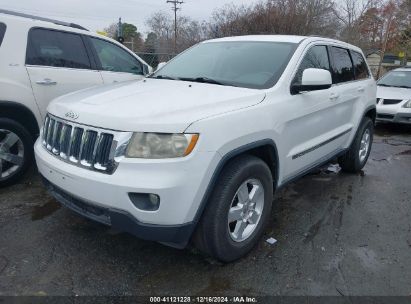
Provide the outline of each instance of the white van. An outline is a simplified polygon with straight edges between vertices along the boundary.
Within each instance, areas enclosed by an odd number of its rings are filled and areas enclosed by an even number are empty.
[[[46,114],[46,108],[51,100],[64,94],[94,86],[133,80],[140,80],[151,71],[151,67],[140,58],[120,44],[113,40],[90,32],[78,25],[4,10],[0,10],[0,187],[10,184],[20,177],[31,162],[33,154],[33,144],[39,133],[39,129],[43,122]]]

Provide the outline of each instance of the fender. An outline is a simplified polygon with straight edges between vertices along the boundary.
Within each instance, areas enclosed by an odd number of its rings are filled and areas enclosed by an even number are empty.
[[[254,149],[257,148],[269,145],[274,149],[274,155],[272,155],[275,161],[276,166],[274,175],[273,177],[274,189],[277,187],[279,170],[279,159],[277,147],[275,143],[272,139],[264,139],[238,147],[225,154],[219,162],[210,180],[204,195],[202,199],[199,207],[193,221],[193,231],[197,224],[200,220],[205,208],[214,188],[218,178],[224,167],[229,161],[238,156]]]
[[[5,117],[13,119],[17,121],[27,128],[27,129],[32,135],[34,139],[38,136],[39,132],[39,122],[37,119],[35,114],[26,106],[22,104],[17,102],[7,101],[0,101],[0,117]]]

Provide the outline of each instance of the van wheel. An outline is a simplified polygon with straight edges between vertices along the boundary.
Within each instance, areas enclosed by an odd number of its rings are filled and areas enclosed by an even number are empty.
[[[257,157],[246,155],[230,161],[217,180],[216,184],[195,234],[194,241],[197,248],[223,262],[231,262],[245,255],[256,245],[263,233],[271,212],[273,196],[273,181],[271,172],[267,164]]]
[[[29,132],[19,123],[13,120],[5,118],[0,118],[0,188],[11,184],[17,181],[25,172],[31,163],[33,156],[33,139]]]
[[[339,158],[339,163],[341,167],[344,172],[354,173],[358,173],[365,165],[367,161],[370,154],[373,140],[374,130],[374,125],[371,119],[365,116],[362,121],[355,137],[348,151],[344,155]]]

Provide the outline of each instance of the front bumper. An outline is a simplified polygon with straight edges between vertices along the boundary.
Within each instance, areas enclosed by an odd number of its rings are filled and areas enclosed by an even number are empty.
[[[181,247],[188,241],[194,228],[194,220],[214,170],[221,158],[218,153],[193,151],[192,155],[182,159],[161,160],[124,159],[120,161],[116,171],[111,175],[104,174],[78,167],[62,161],[49,153],[38,140],[35,145],[36,162],[40,173],[46,181],[46,185],[53,196],[59,201],[71,209],[89,218],[111,226],[121,231],[125,231],[144,239],[168,243],[172,243],[176,246]],[[155,211],[140,210],[134,205],[129,197],[129,193],[153,193],[160,196],[160,208]]]
[[[411,124],[411,113],[399,113],[393,114],[381,113],[377,113],[377,115],[376,120],[379,122],[387,122],[396,123],[407,124]]]
[[[68,193],[54,185],[43,177],[43,182],[50,194],[66,207],[85,217],[90,219],[112,227],[119,231],[129,233],[137,237],[142,239],[161,242],[176,248],[184,248],[188,243],[195,227],[194,223],[190,223],[181,225],[176,225],[170,226],[145,224],[138,221],[131,215],[127,212],[114,209],[100,207],[83,201],[74,197]]]
[[[377,107],[377,115],[376,120],[380,122],[386,122],[406,124],[411,124],[411,109],[409,108],[404,108],[403,105],[404,105],[406,101],[405,101],[398,104],[392,105],[388,105],[378,104]]]

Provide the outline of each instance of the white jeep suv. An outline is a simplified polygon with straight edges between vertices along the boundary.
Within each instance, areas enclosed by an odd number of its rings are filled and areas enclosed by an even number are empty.
[[[33,143],[39,133],[39,129],[45,118],[47,106],[52,99],[67,93],[93,86],[131,80],[141,80],[151,69],[144,61],[121,45],[113,40],[90,32],[77,25],[9,11],[0,10],[0,187],[15,181],[20,177],[31,162],[33,154]]]
[[[244,36],[205,41],[182,53],[151,76],[140,82],[119,84],[115,87],[91,89],[61,97],[50,104],[42,133],[35,146],[38,167],[50,192],[64,205],[87,217],[144,239],[157,241],[180,248],[185,247],[191,240],[203,251],[223,261],[232,261],[249,252],[261,236],[270,216],[274,190],[337,156],[344,172],[357,172],[365,165],[371,149],[376,108],[376,86],[360,48],[341,42],[324,38],[289,36]]]

